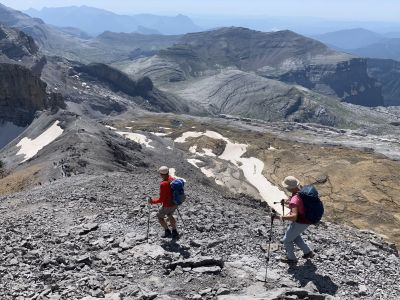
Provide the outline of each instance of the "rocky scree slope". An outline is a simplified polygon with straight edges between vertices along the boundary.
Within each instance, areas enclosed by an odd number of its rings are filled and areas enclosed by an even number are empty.
[[[143,150],[142,146],[115,133],[97,122],[86,117],[62,110],[55,114],[44,112],[23,132],[20,137],[11,142],[0,151],[0,159],[4,162],[7,173],[5,177],[0,180],[0,194],[5,194],[25,190],[38,185],[79,174],[101,174],[105,172],[122,171],[133,171],[139,166],[147,166],[149,161],[148,156]],[[36,139],[53,126],[58,121],[57,127],[63,131],[54,141],[41,141],[43,148],[23,162],[25,156],[20,151],[20,143],[22,138],[33,148],[32,142],[28,142]]]
[[[267,211],[253,200],[244,197],[234,198],[223,196],[204,181],[199,180],[198,174],[187,169],[188,189],[188,201],[180,208],[186,227],[178,220],[182,236],[180,240],[159,239],[159,226],[155,220],[155,207],[151,208],[150,241],[146,244],[147,213],[145,198],[158,192],[158,177],[155,166],[150,169],[139,168],[133,173],[111,173],[98,176],[74,176],[18,194],[11,195],[1,199],[1,250],[0,281],[2,299],[99,299],[107,295],[106,299],[314,299],[333,299],[331,294],[340,299],[397,299],[400,293],[397,281],[399,275],[400,263],[395,251],[378,237],[368,232],[361,232],[347,227],[326,223],[318,227],[311,227],[305,236],[318,255],[310,261],[300,260],[298,265],[290,267],[277,261],[277,241],[282,232],[281,224],[275,224],[268,283],[264,288],[265,258],[262,250],[269,234],[269,220]]]
[[[227,70],[215,75],[194,80],[188,84],[178,84],[167,91],[189,102],[192,113],[197,111],[201,114],[205,111],[214,115],[232,115],[269,121],[279,121],[283,120],[299,122],[312,122],[334,126],[340,124],[344,124],[346,121],[338,112],[337,106],[339,106],[335,100],[295,85],[290,85],[274,80],[268,79],[246,72],[235,70]]]

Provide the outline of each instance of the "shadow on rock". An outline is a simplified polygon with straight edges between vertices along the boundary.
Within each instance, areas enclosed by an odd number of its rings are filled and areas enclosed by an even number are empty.
[[[186,259],[190,257],[190,253],[188,250],[188,248],[177,243],[177,239],[173,239],[165,243],[164,241],[161,245],[161,246],[165,251],[169,252],[173,252],[180,253],[182,257]]]
[[[300,283],[302,287],[306,286],[310,281],[315,285],[319,293],[324,293],[332,295],[336,294],[338,287],[331,279],[329,276],[323,276],[316,273],[317,268],[310,260],[306,264],[298,266],[292,266],[288,269],[288,273],[293,275]]]

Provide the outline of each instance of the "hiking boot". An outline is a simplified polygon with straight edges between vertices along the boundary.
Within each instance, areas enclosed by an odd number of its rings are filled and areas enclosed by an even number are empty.
[[[170,229],[165,229],[165,231],[163,235],[160,237],[165,238],[171,237],[172,234]]]
[[[279,260],[281,262],[286,263],[292,265],[297,264],[298,261],[295,259],[296,260],[289,259],[285,256],[283,257],[278,257],[277,260]]]
[[[308,253],[303,255],[302,257],[305,259],[309,259],[313,258],[315,254],[311,251]]]
[[[172,232],[172,238],[176,238],[175,239],[179,238],[179,234],[176,229],[173,229]]]

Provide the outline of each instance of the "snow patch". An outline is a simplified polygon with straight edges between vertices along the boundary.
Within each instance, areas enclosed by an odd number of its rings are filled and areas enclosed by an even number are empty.
[[[197,145],[193,146],[192,145],[189,149],[189,152],[193,154],[196,154],[197,150]]]
[[[116,131],[116,133],[124,137],[134,141],[138,143],[143,145],[148,148],[153,148],[154,150],[154,147],[149,144],[153,141],[144,135],[136,133],[119,131]]]
[[[197,159],[187,159],[188,162],[197,168],[198,168],[198,165],[196,164],[202,163],[202,161]]]
[[[105,127],[111,130],[116,130],[118,129],[109,125],[105,125]]]
[[[175,139],[175,142],[180,143],[185,143],[188,138],[196,138],[202,136],[206,136],[215,139],[219,139],[226,142],[226,147],[223,153],[217,158],[230,162],[240,169],[241,169],[247,181],[257,189],[262,199],[268,203],[268,205],[278,211],[281,209],[280,204],[276,204],[273,202],[280,202],[281,199],[287,198],[286,194],[266,179],[263,175],[264,163],[258,159],[253,157],[247,158],[241,156],[246,153],[248,146],[247,144],[233,143],[229,139],[214,131],[208,131],[204,132],[186,132],[182,134],[182,136]],[[215,177],[211,170],[202,168],[206,171],[209,176]],[[218,184],[221,184],[219,180]],[[204,151],[209,154],[209,152]]]
[[[24,160],[20,162],[22,163],[35,156],[39,151],[59,137],[63,133],[63,129],[59,127],[59,122],[58,120],[51,125],[48,129],[35,139],[31,139],[26,137],[21,140],[16,146],[20,148],[17,155],[24,155]]]
[[[151,134],[161,137],[167,136],[168,134],[169,133],[164,133],[154,132],[150,132]]]
[[[183,178],[176,175],[176,169],[174,168],[169,168],[169,172],[170,176],[174,177],[176,179],[182,179],[185,183],[187,182],[186,179]]]

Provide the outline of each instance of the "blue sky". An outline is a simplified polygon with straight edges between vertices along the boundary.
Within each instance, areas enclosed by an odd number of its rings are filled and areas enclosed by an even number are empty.
[[[31,7],[35,8],[77,5],[84,5],[107,9],[119,13],[129,14],[142,13],[167,14],[169,15],[181,13],[188,15],[218,15],[251,16],[295,16],[300,17],[309,16],[335,20],[372,21],[400,22],[400,0],[354,0],[111,0],[0,0],[0,1],[3,4],[13,8],[23,10]]]

